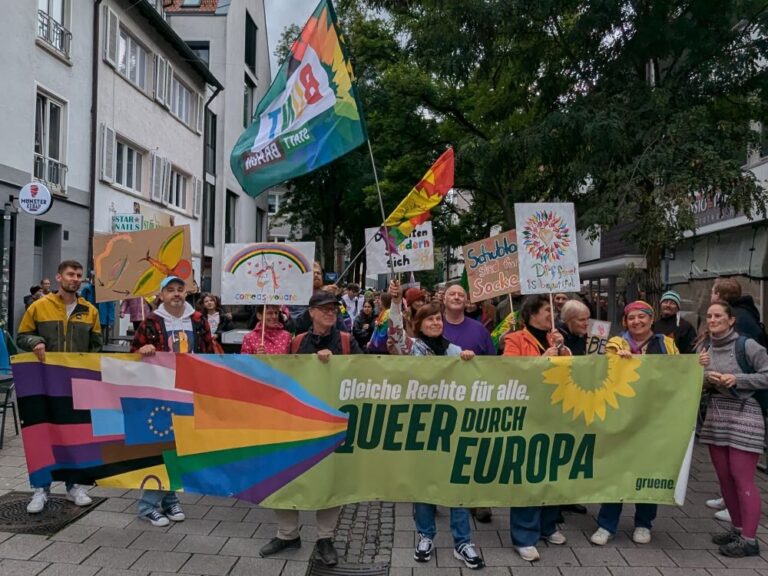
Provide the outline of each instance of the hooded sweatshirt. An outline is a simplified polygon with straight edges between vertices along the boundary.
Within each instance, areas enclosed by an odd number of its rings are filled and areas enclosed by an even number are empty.
[[[763,328],[760,322],[760,317],[759,312],[754,303],[752,295],[745,295],[736,299],[730,303],[736,320],[734,328],[737,333],[752,339],[762,346],[768,345]]]
[[[195,336],[192,321],[192,316],[196,311],[188,302],[184,302],[184,310],[180,318],[169,313],[162,303],[154,313],[163,319],[167,336],[166,345],[168,351],[179,352],[192,352],[195,348]]]

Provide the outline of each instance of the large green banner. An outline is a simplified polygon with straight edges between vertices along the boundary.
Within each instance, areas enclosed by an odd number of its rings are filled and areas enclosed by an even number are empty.
[[[537,358],[476,358],[468,362],[453,358],[334,356],[325,364],[314,356],[272,356],[162,354],[145,361],[134,355],[48,354],[44,365],[29,354],[14,358],[26,455],[33,485],[52,480],[88,481],[107,486],[163,488],[239,497],[270,507],[313,509],[367,500],[422,501],[452,506],[493,506],[624,501],[628,502],[683,503],[703,372],[694,356]]]

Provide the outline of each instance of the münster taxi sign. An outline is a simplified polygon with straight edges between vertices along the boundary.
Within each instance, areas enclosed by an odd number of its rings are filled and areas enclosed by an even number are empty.
[[[43,184],[39,182],[30,182],[20,189],[18,200],[19,206],[23,211],[35,216],[39,216],[48,212],[52,206],[53,202],[53,198],[49,189]]]

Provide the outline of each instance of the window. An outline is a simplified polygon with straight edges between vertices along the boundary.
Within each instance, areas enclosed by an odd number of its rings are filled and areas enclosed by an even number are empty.
[[[175,75],[172,82],[171,103],[171,112],[178,118],[187,125],[191,125],[192,111],[192,96],[190,91]]]
[[[252,123],[252,119],[254,108],[254,97],[255,87],[253,83],[246,73],[244,81],[243,117],[243,125],[245,129]]]
[[[210,65],[210,43],[207,41],[197,41],[193,42],[187,42],[187,44],[194,54],[208,66]]]
[[[217,118],[215,114],[209,110],[205,111],[205,139],[204,168],[205,172],[212,175],[216,175],[216,150],[217,128]]]
[[[117,72],[144,91],[146,88],[147,54],[145,49],[131,36],[122,28],[119,33],[117,65]]]
[[[268,215],[274,215],[278,213],[280,206],[280,195],[276,194],[268,194]]]
[[[257,208],[256,219],[256,242],[264,241],[266,229],[265,223],[266,224],[267,215],[263,209]]]
[[[67,15],[65,4],[65,0],[38,0],[38,25],[37,36],[66,57],[69,58],[71,40],[72,34],[65,26],[66,24],[65,19]]]
[[[168,204],[185,211],[187,207],[187,182],[188,178],[183,174],[171,167],[170,175]]]
[[[204,237],[205,246],[215,246],[215,186],[207,182],[206,181],[204,189],[204,218],[205,222]]]
[[[246,12],[245,48],[244,62],[251,72],[256,76],[256,52],[257,32],[257,28],[254,22],[248,13]]]
[[[143,165],[142,153],[124,142],[118,140],[116,144],[115,173],[115,182],[126,188],[137,192],[141,192],[142,172],[142,163]]]
[[[201,0],[182,0],[181,6],[184,7],[199,7],[201,4]]]
[[[38,179],[63,188],[65,187],[65,177],[67,168],[63,161],[64,104],[42,93],[38,93],[36,99],[35,133],[34,150],[34,176]]]
[[[225,242],[228,243],[235,242],[236,240],[235,228],[236,224],[236,210],[238,197],[236,193],[228,190],[226,199],[225,230]]]

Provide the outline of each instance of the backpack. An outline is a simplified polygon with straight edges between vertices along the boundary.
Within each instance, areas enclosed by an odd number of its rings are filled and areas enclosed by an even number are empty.
[[[343,332],[339,332],[341,338],[342,354],[345,355],[349,355],[351,349],[350,338],[350,334],[347,332]],[[295,337],[291,343],[290,351],[293,355],[297,353],[303,340],[306,336],[308,332],[303,332]]]
[[[735,344],[735,357],[739,366],[743,373],[748,374],[752,374],[756,372],[750,363],[746,353],[746,341],[749,339],[745,336],[739,336]],[[764,417],[768,417],[768,390],[757,390],[753,396],[758,403],[760,407]]]

